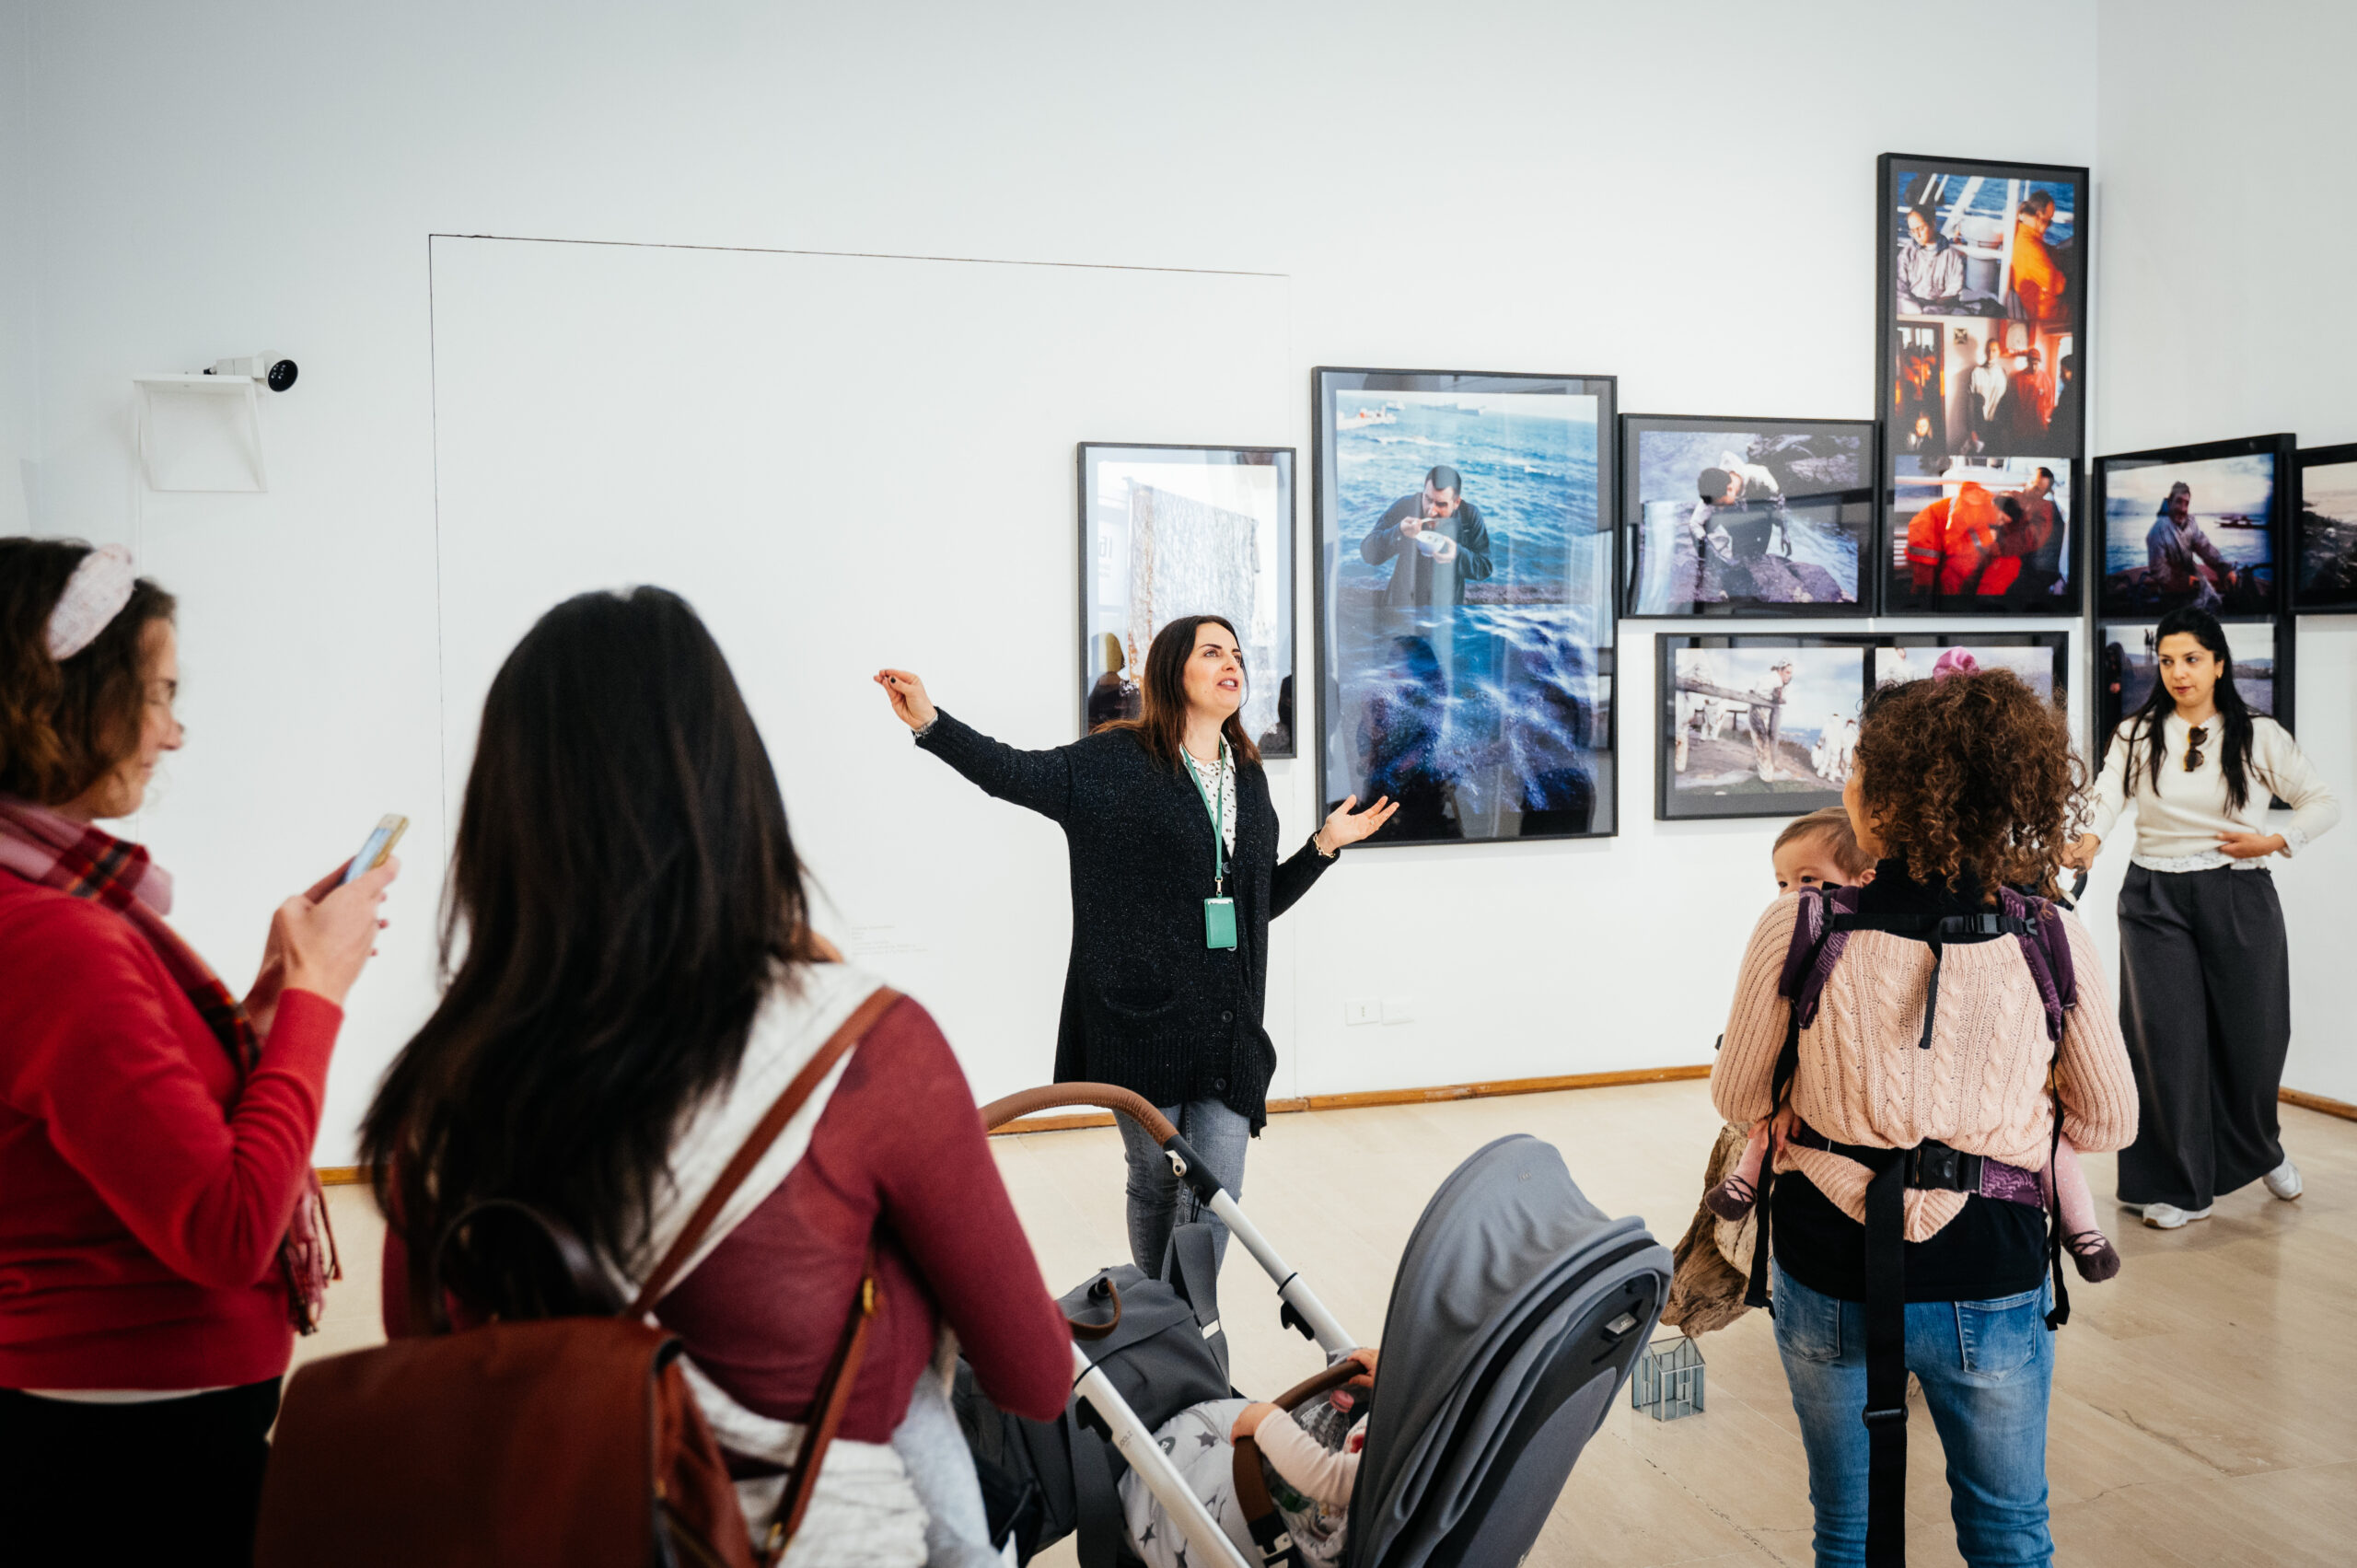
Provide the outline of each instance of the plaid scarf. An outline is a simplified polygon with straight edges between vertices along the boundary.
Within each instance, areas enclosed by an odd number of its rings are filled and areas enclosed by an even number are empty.
[[[171,902],[171,877],[152,863],[145,848],[21,800],[0,797],[0,869],[114,911],[140,933],[232,1060],[241,1086],[261,1059],[261,1038],[274,1016],[277,996],[272,992],[260,1028],[207,964],[164,920]],[[329,1281],[343,1277],[320,1187],[315,1172],[309,1173],[278,1253],[294,1323],[306,1335],[316,1331]]]

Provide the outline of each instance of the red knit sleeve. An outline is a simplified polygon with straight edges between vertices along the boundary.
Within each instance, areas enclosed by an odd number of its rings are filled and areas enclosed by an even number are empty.
[[[175,1272],[199,1285],[220,1290],[253,1285],[270,1270],[303,1185],[319,1126],[328,1063],[343,1016],[340,1007],[311,993],[286,993],[260,1064],[225,1114],[197,1070],[191,1051],[221,1050],[189,1010],[172,1008],[170,983],[146,945],[125,922],[95,906],[60,903],[10,935],[10,960],[42,977],[41,1003],[10,1010],[6,1075],[0,1096],[43,1124],[51,1144],[87,1182],[137,1239]]]
[[[1032,1420],[1051,1420],[1064,1408],[1072,1379],[1069,1328],[1046,1286],[993,1159],[975,1100],[954,1054],[931,1016],[912,1000],[897,1005],[877,1029],[893,1031],[897,1109],[893,1136],[869,1142],[887,1222],[929,1287],[991,1400],[1002,1408]]]

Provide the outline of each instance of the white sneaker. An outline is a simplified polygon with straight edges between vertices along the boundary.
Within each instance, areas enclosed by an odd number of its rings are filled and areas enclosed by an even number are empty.
[[[2150,1227],[2166,1230],[2180,1228],[2190,1222],[2209,1219],[2212,1211],[2211,1205],[2190,1212],[2167,1203],[2155,1202],[2142,1206],[2142,1223]]]
[[[2296,1200],[2302,1196],[2304,1185],[2301,1174],[2295,1164],[2287,1156],[2282,1165],[2263,1177],[2267,1189],[2276,1199],[2288,1202]]]

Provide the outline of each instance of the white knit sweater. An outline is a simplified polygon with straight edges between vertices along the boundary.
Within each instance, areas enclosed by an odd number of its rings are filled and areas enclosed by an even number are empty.
[[[2189,725],[2173,712],[2163,720],[2164,762],[2158,790],[2154,786],[2142,738],[2130,744],[2131,721],[2112,741],[2096,791],[2095,814],[2085,831],[2107,840],[2131,797],[2137,811],[2134,863],[2153,870],[2184,872],[2226,865],[2258,869],[2269,857],[2235,861],[2220,852],[2218,835],[2224,830],[2282,834],[2289,857],[2339,821],[2340,809],[2336,799],[2289,733],[2269,717],[2255,716],[2247,803],[2239,812],[2230,809],[2223,767],[2223,721],[2213,717],[2205,726],[2208,738],[2200,765],[2189,773],[2183,767]],[[2269,821],[2270,793],[2293,807],[2289,821]]]

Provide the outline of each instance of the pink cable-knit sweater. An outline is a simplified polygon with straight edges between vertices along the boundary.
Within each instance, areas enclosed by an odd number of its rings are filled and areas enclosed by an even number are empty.
[[[1853,931],[1826,982],[1817,1017],[1801,1034],[1792,1099],[1803,1121],[1835,1142],[1906,1148],[1929,1139],[2029,1169],[2043,1169],[2050,1150],[2049,1063],[2058,1067],[2064,1131],[2082,1152],[2124,1148],[2137,1132],[2138,1098],[2128,1058],[2091,939],[2073,915],[2063,912],[2077,982],[2077,1005],[2067,1016],[2058,1061],[2028,962],[2014,938],[1945,946],[1931,1049],[1919,1048],[1933,949],[1922,941],[1885,932]],[[1725,1034],[1711,1077],[1713,1104],[1729,1121],[1745,1126],[1771,1114],[1773,1068],[1785,1037],[1790,1003],[1776,993],[1801,895],[1781,896],[1761,916],[1746,953]],[[1777,1170],[1799,1169],[1845,1214],[1863,1224],[1866,1167],[1826,1151],[1794,1147],[1777,1159]],[[1905,1195],[1906,1237],[1920,1243],[1963,1211],[1965,1193],[1910,1189]]]

